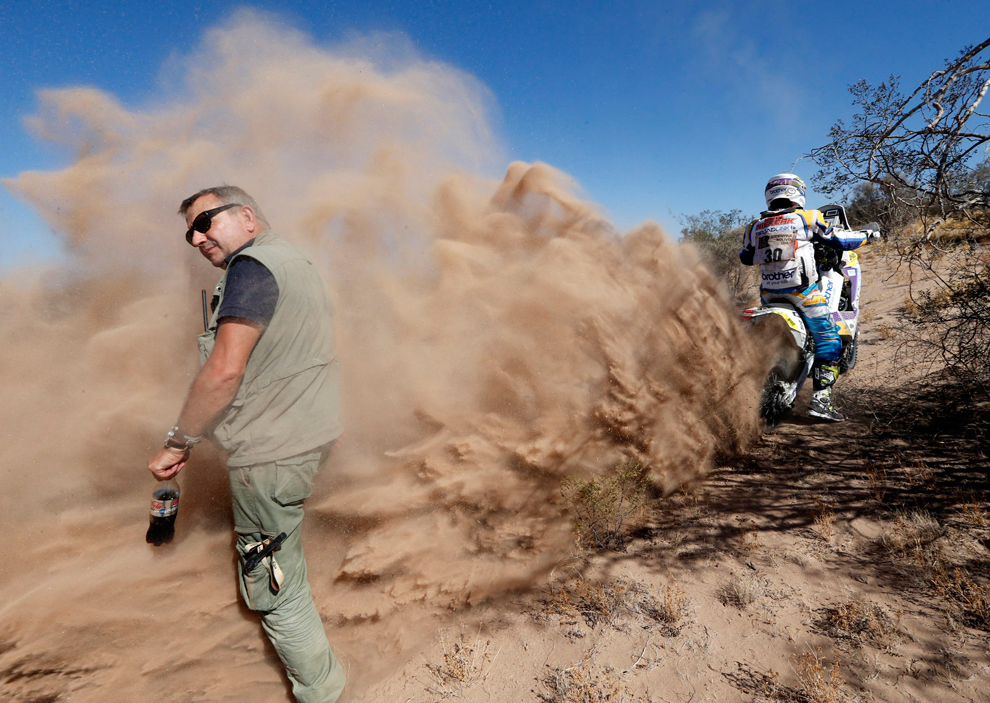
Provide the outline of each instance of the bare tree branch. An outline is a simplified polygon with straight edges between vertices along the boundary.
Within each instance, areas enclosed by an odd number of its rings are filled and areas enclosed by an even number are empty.
[[[857,111],[848,124],[838,120],[829,132],[830,142],[810,152],[820,169],[813,182],[825,194],[851,194],[850,213],[875,214],[902,258],[911,268],[920,265],[936,286],[914,297],[915,349],[950,372],[966,378],[976,388],[990,395],[990,257],[985,246],[955,249],[959,254],[939,260],[940,255],[956,246],[952,228],[940,228],[944,223],[967,224],[969,241],[990,238],[990,117],[980,110],[990,90],[990,38],[967,48],[904,95],[895,76],[873,87],[863,80],[849,87]],[[909,226],[918,221],[922,230]]]
[[[981,163],[987,163],[987,147],[990,143],[990,124],[979,108],[990,90],[990,43],[989,39],[965,49],[942,69],[933,72],[906,96],[901,93],[898,78],[892,77],[874,87],[862,80],[849,88],[858,111],[848,128],[841,120],[830,129],[830,142],[812,151],[811,155],[820,168],[814,184],[827,194],[847,191],[858,182],[865,181],[879,186],[893,204],[915,210],[926,226],[919,240],[929,243],[937,226],[951,218],[962,217],[973,220],[974,212],[990,210],[990,178],[973,178]]]

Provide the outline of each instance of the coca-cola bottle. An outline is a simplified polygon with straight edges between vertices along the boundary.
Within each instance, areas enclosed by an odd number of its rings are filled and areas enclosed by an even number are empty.
[[[146,536],[146,542],[158,546],[170,542],[174,536],[174,524],[178,509],[180,489],[176,479],[170,479],[156,483],[151,502],[150,523]]]

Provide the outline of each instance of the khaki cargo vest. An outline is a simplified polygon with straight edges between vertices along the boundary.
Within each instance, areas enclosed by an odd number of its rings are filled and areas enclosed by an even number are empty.
[[[231,262],[244,255],[259,261],[272,273],[278,285],[279,293],[273,317],[249,357],[243,379],[234,399],[213,430],[213,436],[228,453],[228,466],[240,467],[287,458],[327,444],[341,434],[339,387],[340,373],[335,351],[332,303],[323,281],[314,264],[297,248],[269,231],[264,231],[257,236],[253,244],[235,255]],[[223,298],[226,273],[217,285],[216,295],[220,296],[205,333],[199,335],[200,360],[203,364],[213,349],[217,330],[217,315]]]

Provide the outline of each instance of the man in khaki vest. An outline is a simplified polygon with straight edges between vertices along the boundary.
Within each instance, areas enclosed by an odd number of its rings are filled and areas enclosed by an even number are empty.
[[[329,645],[309,587],[301,540],[304,499],[311,494],[313,477],[327,461],[333,441],[341,434],[339,403],[339,368],[335,352],[331,301],[317,269],[300,250],[274,235],[254,199],[235,185],[204,189],[183,201],[179,211],[189,228],[186,237],[214,266],[226,270],[215,291],[213,314],[206,332],[199,337],[202,368],[194,380],[174,428],[169,431],[164,447],[149,461],[148,468],[158,479],[167,479],[181,472],[193,447],[208,430],[227,453],[238,553],[238,574],[241,594],[250,608],[260,612],[262,624],[285,667],[298,703],[334,703],[344,689],[344,673]],[[251,568],[245,568],[250,559],[282,533],[286,535],[279,548]]]

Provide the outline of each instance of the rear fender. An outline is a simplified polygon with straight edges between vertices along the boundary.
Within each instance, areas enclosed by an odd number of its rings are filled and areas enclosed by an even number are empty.
[[[742,316],[745,321],[750,322],[767,315],[777,315],[783,318],[791,332],[794,342],[799,350],[804,350],[808,335],[806,324],[800,314],[794,309],[785,305],[772,303],[767,305],[756,308],[747,309],[742,312]]]

